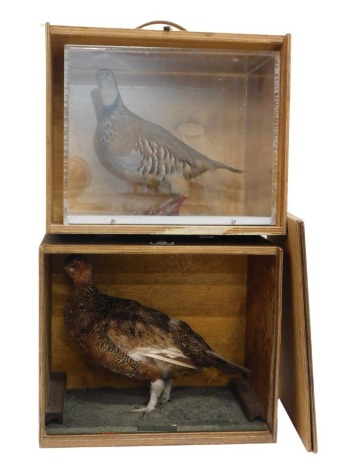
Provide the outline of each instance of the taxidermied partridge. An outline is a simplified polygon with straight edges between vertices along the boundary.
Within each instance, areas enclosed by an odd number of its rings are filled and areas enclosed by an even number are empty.
[[[72,280],[74,287],[65,307],[64,320],[68,334],[88,355],[96,363],[116,373],[151,382],[150,398],[147,406],[132,411],[150,412],[155,409],[159,399],[161,403],[169,401],[173,378],[177,377],[188,369],[198,369],[206,367],[213,367],[230,374],[241,372],[248,375],[250,371],[242,366],[230,362],[220,356],[195,332],[184,322],[151,308],[144,306],[136,301],[122,298],[117,298],[103,293],[94,285],[92,265],[82,255],[71,255],[66,258],[64,268]]]
[[[117,177],[135,185],[142,185],[155,190],[172,195],[173,200],[154,213],[162,215],[177,215],[180,208],[189,193],[189,181],[207,171],[223,169],[236,173],[243,173],[243,171],[211,159],[182,141],[169,131],[161,126],[146,120],[133,113],[124,105],[115,76],[110,69],[99,69],[96,74],[98,89],[92,90],[92,100],[95,108],[97,119],[97,131],[95,137],[96,152],[103,166],[111,173]]]

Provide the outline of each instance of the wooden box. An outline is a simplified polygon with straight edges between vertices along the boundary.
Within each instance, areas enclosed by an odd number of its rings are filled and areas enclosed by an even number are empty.
[[[41,427],[41,445],[51,447],[64,446],[145,445],[165,444],[275,442],[277,433],[277,401],[280,396],[307,449],[316,451],[315,416],[313,401],[312,374],[303,228],[302,222],[290,217],[288,235],[281,242],[282,248],[259,237],[232,239],[228,238],[206,243],[201,240],[179,238],[173,242],[162,244],[149,241],[116,238],[46,235],[40,249],[41,309],[40,319],[41,363],[41,394],[40,405]],[[245,401],[243,420],[213,417],[187,425],[182,418],[193,410],[185,408],[180,419],[175,422],[146,420],[139,418],[132,423],[113,422],[80,421],[80,408],[82,414],[82,399],[69,410],[75,417],[63,416],[63,393],[83,388],[90,412],[94,402],[107,405],[113,400],[118,411],[119,389],[136,389],[140,384],[100,369],[87,362],[79,348],[68,339],[63,326],[63,309],[69,290],[69,283],[62,269],[64,256],[70,253],[85,253],[95,265],[97,285],[107,293],[134,299],[186,321],[216,349],[230,359],[244,364],[252,370],[251,378],[238,384],[225,375],[210,369],[177,380],[175,391],[181,407],[185,397],[178,398],[178,390],[187,387],[187,398],[199,398],[196,405],[202,408],[204,396],[226,392],[233,397],[230,404]],[[144,396],[136,396],[137,401],[143,400],[149,392],[145,389]],[[125,411],[125,416],[132,416],[130,404]],[[94,396],[87,396],[87,390],[96,391]],[[106,398],[107,388],[114,388]]]
[[[173,31],[127,30],[61,27],[47,25],[47,233],[40,247],[40,446],[48,447],[183,444],[256,443],[277,442],[277,402],[281,399],[307,450],[317,451],[304,234],[303,222],[286,213],[290,36],[254,36]],[[67,81],[64,76],[66,47],[88,46],[136,49],[144,48],[207,52],[243,54],[247,61],[271,53],[281,62],[276,84],[279,88],[270,134],[275,122],[275,158],[269,171],[263,165],[264,156],[258,159],[256,155],[264,145],[263,129],[255,117],[268,112],[268,94],[273,104],[273,90],[253,98],[257,88],[267,90],[268,76],[262,67],[251,77],[243,71],[223,72],[244,84],[248,93],[247,124],[247,151],[239,154],[245,171],[235,191],[243,202],[241,211],[254,215],[264,194],[270,194],[265,211],[271,212],[270,223],[263,224],[236,217],[227,224],[207,224],[196,214],[194,223],[178,223],[179,214],[159,222],[144,214],[141,220],[101,222],[78,223],[67,217],[67,200],[71,207],[88,207],[90,203],[79,194],[91,180],[92,174],[80,157],[69,160],[68,127]],[[174,388],[173,414],[164,414],[159,410],[145,417],[131,412],[132,406],[143,404],[149,391],[140,383],[95,367],[68,337],[64,329],[63,310],[71,285],[62,267],[67,254],[84,253],[95,267],[97,285],[106,293],[136,300],[189,323],[220,354],[251,369],[251,378],[230,377],[213,369],[205,369],[178,379]],[[271,185],[264,190],[262,174],[270,175]],[[208,79],[209,71],[200,70],[200,79]],[[192,70],[191,78],[196,84],[196,71]],[[147,80],[144,85],[151,91],[151,82]],[[188,73],[181,71],[182,83]],[[199,207],[197,196],[192,204]]]
[[[287,173],[290,37],[199,33],[183,31],[128,30],[60,27],[47,25],[47,233],[99,233],[196,234],[284,234],[286,227]],[[108,66],[112,68],[128,111],[135,114],[120,136],[109,134],[108,145],[98,128],[106,117],[103,103],[98,103],[96,79],[97,69]],[[185,143],[187,155],[195,150],[241,173],[224,169],[206,170],[198,153],[192,163],[184,157]],[[169,199],[175,197],[186,201],[170,217]],[[163,159],[166,152],[172,156],[167,165]],[[134,157],[139,158],[132,171],[130,166]],[[132,140],[120,147],[127,134]],[[144,118],[143,130],[137,130],[141,124],[140,116]],[[122,117],[113,122],[120,126]],[[169,164],[175,170],[171,177]],[[178,143],[169,141],[178,137]]]

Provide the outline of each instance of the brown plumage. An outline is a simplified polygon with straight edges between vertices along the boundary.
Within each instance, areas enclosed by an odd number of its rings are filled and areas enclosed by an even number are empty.
[[[94,283],[92,266],[82,255],[70,255],[65,261],[64,268],[74,283],[72,293],[66,304],[64,315],[65,326],[70,337],[98,364],[114,372],[141,380],[148,380],[151,384],[150,399],[148,405],[137,410],[149,412],[155,409],[159,398],[162,404],[170,399],[172,380],[188,369],[197,369],[205,367],[215,367],[226,373],[233,374],[237,372],[249,373],[248,369],[223,359],[195,332],[184,322],[151,308],[144,306],[133,300],[113,297],[99,291]]]

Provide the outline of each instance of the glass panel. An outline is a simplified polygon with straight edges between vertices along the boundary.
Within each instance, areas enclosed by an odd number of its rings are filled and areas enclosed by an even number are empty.
[[[252,52],[194,49],[165,48],[65,46],[65,132],[64,211],[66,224],[117,224],[267,225],[276,224],[276,204],[279,104],[279,51]]]

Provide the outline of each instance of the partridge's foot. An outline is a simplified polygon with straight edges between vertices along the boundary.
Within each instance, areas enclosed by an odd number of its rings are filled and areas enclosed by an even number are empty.
[[[181,207],[186,198],[186,196],[180,196],[167,203],[158,209],[149,211],[144,215],[158,215],[175,216],[179,215],[179,210]]]

